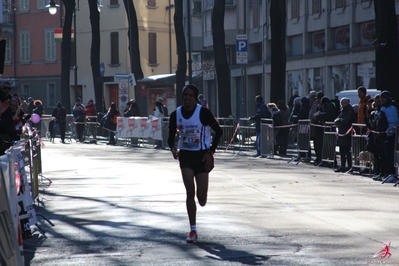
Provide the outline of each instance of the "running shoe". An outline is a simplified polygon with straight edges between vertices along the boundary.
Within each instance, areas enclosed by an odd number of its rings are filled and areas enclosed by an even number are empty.
[[[186,237],[186,242],[189,243],[195,243],[197,240],[197,235],[196,231],[190,231],[190,232],[187,238]]]

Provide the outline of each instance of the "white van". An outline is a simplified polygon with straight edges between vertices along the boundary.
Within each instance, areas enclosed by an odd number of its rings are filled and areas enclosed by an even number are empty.
[[[358,95],[357,90],[344,90],[346,91],[341,91],[335,94],[335,98],[339,99],[339,100],[344,97],[346,97],[350,99],[350,104],[352,105],[357,104],[359,103],[359,99]],[[374,96],[381,93],[381,91],[380,90],[372,89],[368,89],[366,93],[372,97],[370,98],[374,98]]]

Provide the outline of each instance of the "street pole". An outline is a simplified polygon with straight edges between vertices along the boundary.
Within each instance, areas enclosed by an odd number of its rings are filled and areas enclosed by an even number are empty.
[[[169,20],[169,25],[168,23],[169,31],[169,64],[170,74],[172,74],[172,45],[171,23],[171,8],[172,8],[171,4],[171,0],[169,0],[168,6]]]
[[[76,21],[76,7],[75,5],[74,14],[74,51],[75,49],[74,60],[75,63],[74,68],[74,79],[75,95],[76,97],[77,90],[77,70],[77,38]],[[76,3],[75,4],[76,6]]]
[[[188,68],[189,80],[189,84],[192,84],[192,68],[191,49],[191,7],[190,2],[192,1],[187,1],[187,23],[188,47]]]

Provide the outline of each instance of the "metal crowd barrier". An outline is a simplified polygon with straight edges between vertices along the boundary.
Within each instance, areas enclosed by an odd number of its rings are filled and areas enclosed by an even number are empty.
[[[356,123],[352,124],[352,125],[356,133],[352,133],[351,138],[352,161],[352,170],[355,171],[361,172],[363,170],[367,169],[372,170],[370,169],[371,167],[369,162],[368,165],[361,165],[358,158],[359,154],[363,151],[366,151],[366,138],[367,128],[365,124],[354,124]]]
[[[325,123],[324,132],[322,150],[322,156],[321,160],[324,162],[331,163],[333,164],[333,169],[336,165],[336,155],[337,153],[336,148],[337,140],[336,127],[334,122],[327,122]]]
[[[256,136],[255,121],[248,118],[240,118],[240,126],[238,130],[237,138],[239,143],[239,148],[242,149],[247,149],[251,150],[255,148],[256,142]]]
[[[217,120],[222,130],[223,134],[219,142],[218,148],[225,149],[229,146],[231,140],[234,133],[235,128],[235,124],[233,118],[217,118]]]
[[[289,163],[294,160],[298,162],[296,163],[299,164],[303,159],[307,160],[311,160],[308,157],[308,152],[311,146],[310,145],[310,140],[311,128],[310,121],[309,119],[305,119],[303,120],[298,120],[297,127],[297,149],[298,155],[297,157],[293,157],[288,163]],[[305,154],[305,156],[301,155]]]
[[[260,137],[261,152],[262,156],[264,156],[268,158],[273,158],[274,156],[275,136],[275,132],[273,119],[266,119],[262,118],[261,120]]]

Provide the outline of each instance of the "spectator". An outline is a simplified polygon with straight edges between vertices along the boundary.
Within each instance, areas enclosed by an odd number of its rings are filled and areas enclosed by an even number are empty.
[[[33,114],[33,109],[35,109],[34,100],[32,97],[29,97],[28,100],[28,110],[27,114]]]
[[[87,121],[89,125],[93,138],[94,139],[89,142],[96,144],[97,128],[97,111],[93,100],[91,99],[90,99],[85,107],[84,113],[87,115]]]
[[[352,129],[353,115],[354,113],[353,108],[350,104],[350,98],[343,97],[340,102],[342,107],[340,114],[334,121],[338,128],[338,137],[337,144],[339,147],[341,163],[340,167],[334,170],[336,172],[345,172],[349,171],[352,167],[351,143]],[[348,168],[345,166],[348,165]]]
[[[40,119],[44,113],[45,113],[43,105],[41,100],[35,100],[34,103],[35,108],[31,112],[40,116]],[[36,127],[39,132],[41,132],[41,122],[40,122],[36,124],[34,122],[33,127]]]
[[[199,102],[201,106],[205,108],[209,108],[208,105],[207,101],[201,93],[198,97]]]
[[[379,147],[379,156],[381,164],[381,174],[373,179],[378,181],[383,180],[390,175],[395,175],[394,159],[395,143],[395,139],[396,127],[399,125],[398,110],[393,100],[389,91],[384,91],[380,93],[381,104],[381,108],[376,119],[376,125],[377,131],[381,133],[377,135],[378,139]]]
[[[15,98],[11,98],[13,99],[9,100],[9,107],[11,111],[12,115],[13,123],[15,130],[19,140],[22,133],[22,128],[26,121],[24,118],[24,113],[19,106],[18,102]]]
[[[49,130],[51,138],[54,139],[54,132],[53,128],[55,123],[58,123],[60,132],[61,142],[61,143],[65,143],[65,139],[66,121],[66,111],[64,107],[62,105],[60,101],[59,101],[56,106],[57,107],[53,109],[52,114],[52,119],[49,123]]]
[[[288,107],[282,99],[278,103],[277,108],[278,106],[279,112],[278,114],[281,118],[282,126],[279,130],[276,136],[276,140],[278,148],[278,151],[279,155],[286,155],[286,151],[288,146],[288,137],[290,129],[288,126],[290,124],[289,120],[290,114],[289,108]]]
[[[132,99],[127,103],[127,107],[126,110],[124,114],[124,117],[139,117],[140,115],[140,111],[138,105],[135,101],[136,100]]]
[[[263,100],[263,98],[260,94],[255,97],[255,102],[257,109],[256,108],[256,113],[254,116],[250,117],[250,120],[255,120],[256,140],[256,147],[257,153],[252,157],[258,157],[262,156],[261,151],[261,138],[260,133],[261,119],[264,118],[271,118],[271,113],[267,107]]]
[[[0,155],[3,155],[7,149],[11,146],[14,140],[18,140],[19,139],[16,133],[15,128],[13,121],[13,117],[11,109],[9,105],[9,98],[4,94],[2,94],[0,100]]]
[[[335,115],[336,109],[336,104],[337,104],[335,99],[331,100],[327,97],[324,96],[321,100],[318,110],[314,115],[314,123],[325,126],[325,122],[333,122],[336,117]],[[324,134],[324,128],[320,127],[316,127],[316,134],[314,142],[314,146],[316,155],[316,159],[314,164],[317,166],[322,165],[322,157]]]
[[[20,100],[21,104],[20,102],[20,107],[25,114],[29,113],[28,112],[28,109],[29,107],[27,102],[24,97],[21,97]]]
[[[83,143],[84,139],[84,131],[86,115],[85,110],[85,106],[81,103],[81,99],[80,98],[76,98],[74,107],[73,108],[72,112],[76,129],[76,136],[77,140],[81,143]]]
[[[127,109],[124,113],[124,117],[139,117],[140,115],[140,111],[138,105],[135,101],[136,100],[132,99],[127,103]],[[138,138],[131,138],[131,145],[135,146],[138,145]]]
[[[301,100],[301,106],[299,110],[297,115],[293,115],[292,118],[292,122],[295,124],[297,124],[299,120],[302,120],[309,119],[310,103],[308,97],[302,97]],[[296,161],[298,161],[302,159],[300,158],[305,158],[305,162],[310,162],[311,158],[310,148],[307,154],[305,153],[307,152],[300,152],[299,154],[299,158],[296,159]],[[309,148],[310,146],[310,144],[309,142]]]
[[[371,96],[367,94],[367,89],[363,86],[361,86],[357,88],[359,100],[357,116],[356,123],[361,124],[363,124],[365,116],[367,116],[368,112],[368,110],[367,103],[370,98],[371,100]]]
[[[10,95],[11,87],[9,82],[4,82],[2,86],[0,88],[0,98],[4,99],[8,99],[9,100],[13,98],[11,94]]]
[[[154,111],[154,115],[153,116],[158,118],[167,117],[168,117],[168,111],[167,107],[163,104],[163,100],[162,98],[158,98],[158,99],[155,103]]]
[[[369,130],[366,137],[366,150],[372,153],[374,158],[374,167],[373,171],[375,175],[372,177],[375,178],[382,174],[381,173],[381,169],[380,167],[381,163],[379,157],[379,147],[380,143],[379,143],[377,135],[375,131],[377,130],[376,125],[376,119],[378,118],[381,107],[381,101],[380,96],[378,93],[374,98],[369,100],[368,103],[372,102],[371,106],[368,106],[369,115],[365,117],[365,124]]]
[[[108,141],[107,145],[114,145],[116,144],[115,139],[115,133],[117,125],[117,117],[121,115],[120,114],[116,107],[116,105],[113,101],[110,106],[107,113],[105,116],[104,128],[108,130],[109,134],[109,143]]]

